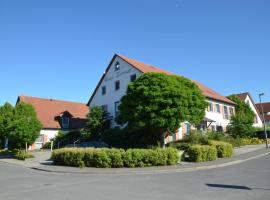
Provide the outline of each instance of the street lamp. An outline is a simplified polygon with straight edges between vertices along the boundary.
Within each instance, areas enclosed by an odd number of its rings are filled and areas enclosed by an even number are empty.
[[[261,93],[259,94],[260,102],[261,112],[263,117],[263,121],[264,127],[265,138],[266,148],[268,148],[268,143],[267,134],[265,122],[265,118],[263,109],[261,100],[261,96],[265,95],[263,94],[265,93]]]

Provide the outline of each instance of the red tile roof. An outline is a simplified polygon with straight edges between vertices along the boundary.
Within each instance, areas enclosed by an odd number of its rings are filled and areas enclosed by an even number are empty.
[[[266,112],[270,112],[270,102],[264,102],[266,103],[262,103],[263,111]],[[256,105],[257,107],[260,111],[261,113],[261,108],[260,103],[257,103]]]
[[[266,103],[262,103],[262,105],[264,113],[265,113],[269,113],[270,111],[270,102],[264,102]],[[270,115],[266,115],[266,114],[263,116],[265,117],[265,121],[268,122],[270,121]],[[256,104],[257,107],[260,112],[261,114],[262,112],[261,111],[261,107],[259,102],[258,104]]]
[[[243,101],[245,101],[246,97],[249,96],[250,100],[251,100],[255,108],[257,113],[261,119],[262,121],[263,119],[259,109],[258,108],[254,101],[249,92],[243,92],[245,93],[233,94]]]
[[[144,73],[150,72],[163,73],[170,75],[174,74],[172,73],[167,71],[153,66],[149,65],[133,59],[128,58],[122,55],[116,55],[118,56],[125,61],[134,67],[138,70]],[[203,95],[211,99],[217,100],[231,104],[235,105],[233,104],[236,104],[224,96],[221,95],[213,90],[202,84],[194,80],[189,79],[192,81],[200,88]]]
[[[243,101],[245,100],[248,95],[251,97],[248,92],[244,92],[246,93],[235,94],[237,97]]]
[[[78,125],[79,125],[78,121],[84,120],[86,119],[86,115],[87,115],[89,111],[89,107],[82,103],[71,102],[59,100],[49,99],[40,98],[25,96],[19,96],[17,102],[22,102],[30,104],[35,108],[38,118],[42,124],[44,128],[57,129],[61,128],[59,122],[55,119],[60,116],[60,114],[66,111],[70,113],[72,116],[72,121]]]

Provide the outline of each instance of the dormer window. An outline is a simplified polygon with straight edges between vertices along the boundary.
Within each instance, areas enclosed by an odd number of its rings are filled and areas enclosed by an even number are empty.
[[[115,64],[115,71],[118,71],[120,68],[120,63],[117,61]]]
[[[62,116],[61,121],[62,119],[62,128],[64,129],[68,129],[69,127],[69,117],[65,116]]]

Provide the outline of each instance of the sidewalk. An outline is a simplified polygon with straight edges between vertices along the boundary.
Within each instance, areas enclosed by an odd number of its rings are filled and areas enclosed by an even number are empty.
[[[211,169],[223,167],[232,165],[240,163],[263,156],[270,154],[270,149],[266,149],[264,145],[250,145],[243,147],[234,149],[234,156],[230,158],[219,159],[215,161],[200,163],[182,163],[178,165],[170,166],[149,167],[145,168],[81,168],[51,165],[51,161],[49,160],[50,152],[34,152],[35,158],[24,161],[21,161],[13,159],[0,159],[0,161],[18,165],[37,170],[49,172],[62,173],[86,174],[99,175],[103,175],[107,174],[114,175],[119,175],[142,174],[154,174],[167,173],[186,172],[190,171]]]

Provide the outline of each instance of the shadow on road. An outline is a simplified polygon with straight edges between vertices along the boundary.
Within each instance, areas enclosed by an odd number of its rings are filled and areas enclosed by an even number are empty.
[[[205,184],[209,187],[220,188],[231,189],[246,190],[270,190],[270,189],[263,188],[247,187],[248,186],[235,185],[219,184],[213,184],[207,183]]]

